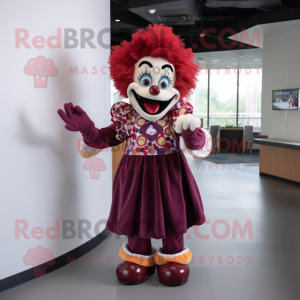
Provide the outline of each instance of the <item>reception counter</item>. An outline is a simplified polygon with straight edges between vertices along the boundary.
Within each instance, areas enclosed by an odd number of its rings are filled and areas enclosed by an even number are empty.
[[[272,139],[256,138],[258,139],[253,139],[253,143],[260,144],[260,175],[269,175],[288,180],[298,183],[300,183],[300,142],[294,141],[289,141],[281,139]]]

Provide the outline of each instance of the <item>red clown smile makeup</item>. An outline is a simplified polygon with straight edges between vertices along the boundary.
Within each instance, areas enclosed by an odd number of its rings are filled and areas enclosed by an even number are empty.
[[[155,100],[143,97],[142,96],[137,94],[133,89],[132,92],[139,106],[144,112],[149,114],[152,115],[158,114],[165,110],[171,102],[176,95],[169,99],[164,101],[162,100]]]

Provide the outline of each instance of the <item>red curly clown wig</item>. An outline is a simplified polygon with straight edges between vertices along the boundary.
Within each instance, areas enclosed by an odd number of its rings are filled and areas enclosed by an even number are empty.
[[[127,98],[127,89],[129,84],[133,82],[133,76],[135,69],[135,63],[145,56],[158,57],[166,59],[169,62],[174,65],[176,76],[175,88],[180,92],[180,102],[185,98],[189,98],[192,89],[195,89],[197,81],[197,74],[201,69],[193,60],[195,56],[191,49],[184,49],[184,43],[180,40],[181,39],[172,33],[172,28],[167,26],[154,24],[147,27],[146,30],[140,30],[136,33],[132,35],[132,42],[123,41],[120,46],[112,46],[112,53],[109,58],[110,70],[110,76],[113,81],[116,88],[122,97]]]

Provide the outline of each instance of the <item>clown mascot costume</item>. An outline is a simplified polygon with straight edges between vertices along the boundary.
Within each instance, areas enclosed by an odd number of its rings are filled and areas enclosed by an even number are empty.
[[[184,245],[183,235],[189,227],[204,224],[205,218],[201,197],[196,183],[183,153],[180,149],[179,139],[182,137],[187,148],[196,150],[204,147],[207,135],[200,127],[200,120],[192,115],[193,107],[187,100],[196,85],[196,77],[201,68],[193,62],[194,55],[191,49],[186,49],[180,39],[172,33],[172,28],[161,25],[150,25],[146,30],[140,30],[132,36],[132,42],[123,41],[120,46],[114,46],[109,59],[110,67],[110,75],[121,96],[129,99],[130,104],[121,101],[113,105],[110,112],[112,124],[105,128],[97,129],[92,121],[81,107],[68,103],[64,105],[65,111],[58,109],[58,114],[66,124],[65,129],[72,131],[80,131],[83,137],[84,145],[80,150],[81,154],[88,153],[92,155],[99,153],[99,149],[115,146],[125,141],[126,147],[114,179],[112,204],[106,228],[115,234],[128,236],[128,241],[120,247],[119,256],[123,261],[117,268],[116,273],[119,281],[125,284],[136,284],[144,281],[157,270],[159,281],[166,285],[180,285],[187,282],[189,275],[188,264],[192,257],[191,251]],[[151,244],[151,238],[162,239],[162,248],[154,249]]]

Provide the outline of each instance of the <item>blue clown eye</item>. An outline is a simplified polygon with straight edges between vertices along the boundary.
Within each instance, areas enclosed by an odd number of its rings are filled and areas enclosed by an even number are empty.
[[[164,76],[165,77],[161,77],[158,83],[159,88],[163,90],[167,89],[170,85],[170,80],[169,78]]]
[[[149,74],[145,74],[141,76],[139,80],[142,86],[146,87],[151,86],[152,82],[152,78]]]

